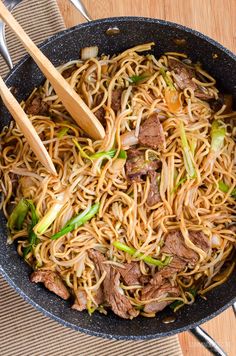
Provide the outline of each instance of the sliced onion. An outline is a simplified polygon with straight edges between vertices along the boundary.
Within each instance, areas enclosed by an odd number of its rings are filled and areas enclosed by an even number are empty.
[[[86,60],[92,58],[94,58],[98,56],[98,47],[96,46],[92,46],[94,47],[86,47],[82,49],[81,50],[81,58],[82,60]]]
[[[212,248],[216,248],[221,246],[221,239],[218,235],[214,234],[213,233],[211,240],[211,242]]]
[[[111,167],[110,166],[110,171],[115,174],[119,174],[119,172],[123,169],[126,162],[126,160],[125,159],[117,158],[113,163]]]
[[[121,143],[123,147],[127,147],[132,146],[138,144],[138,139],[135,135],[135,131],[133,130],[131,131],[126,133],[122,135],[121,136]]]

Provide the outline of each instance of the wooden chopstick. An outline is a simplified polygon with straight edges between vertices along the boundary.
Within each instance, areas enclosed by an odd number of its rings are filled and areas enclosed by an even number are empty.
[[[38,159],[52,174],[57,175],[57,173],[51,158],[31,122],[26,114],[4,82],[0,75],[0,94],[5,105],[17,123],[20,129],[24,135],[32,150],[35,154]]]
[[[105,136],[105,130],[99,121],[96,117],[80,97],[63,77],[49,60],[32,41],[1,1],[0,2],[0,16],[8,25],[20,40],[27,51],[37,64],[48,80],[49,80],[58,96],[64,105],[66,109],[81,128],[90,136],[95,139],[103,139]]]

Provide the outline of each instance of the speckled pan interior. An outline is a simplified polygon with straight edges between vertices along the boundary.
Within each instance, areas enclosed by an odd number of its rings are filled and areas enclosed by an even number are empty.
[[[232,93],[236,103],[236,56],[219,44],[199,33],[179,25],[155,19],[127,17],[98,20],[87,24],[83,24],[62,32],[44,42],[40,47],[55,65],[59,65],[73,59],[79,58],[81,48],[88,46],[97,45],[100,53],[111,54],[118,53],[128,48],[142,43],[154,41],[156,45],[153,49],[153,53],[158,56],[168,51],[179,51],[184,52],[191,57],[193,61],[200,61],[206,70],[216,78],[218,86],[226,92]],[[185,307],[180,310],[174,323],[166,324],[161,322],[163,318],[171,313],[168,309],[162,312],[155,318],[146,318],[140,317],[133,320],[123,320],[110,313],[106,316],[96,313],[91,317],[85,312],[80,313],[70,309],[70,303],[63,301],[49,292],[41,286],[29,282],[30,269],[18,255],[14,245],[6,246],[7,235],[6,222],[2,212],[0,212],[0,270],[6,279],[20,295],[40,311],[58,321],[64,325],[80,331],[94,335],[110,338],[125,339],[146,339],[163,337],[189,329],[210,319],[231,305],[236,296],[236,271],[226,283],[209,293],[207,300],[198,299],[194,305]],[[11,72],[6,79],[7,85],[17,87],[17,100],[27,99],[33,88],[39,86],[44,79],[40,71],[30,58],[25,57]],[[5,108],[0,104],[0,128],[9,123],[10,118]],[[120,33],[111,37],[106,34],[107,28],[115,26],[120,29]]]

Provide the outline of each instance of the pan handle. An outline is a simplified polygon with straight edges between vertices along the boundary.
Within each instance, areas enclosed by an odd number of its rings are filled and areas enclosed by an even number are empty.
[[[198,340],[204,347],[210,351],[213,355],[218,356],[227,356],[227,355],[219,345],[210,337],[208,333],[201,328],[202,327],[196,326],[198,327],[189,330]]]
[[[92,19],[90,15],[82,2],[83,1],[77,0],[70,0],[72,3],[76,8],[88,22],[92,21]]]

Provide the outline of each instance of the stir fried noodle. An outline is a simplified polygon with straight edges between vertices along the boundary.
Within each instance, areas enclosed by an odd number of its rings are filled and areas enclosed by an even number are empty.
[[[8,243],[16,241],[18,252],[33,269],[30,281],[41,282],[50,290],[65,299],[71,298],[74,309],[105,312],[110,308],[122,318],[132,318],[138,315],[153,316],[168,305],[174,310],[194,302],[197,295],[205,298],[205,293],[226,281],[234,268],[236,171],[233,121],[236,115],[232,110],[231,96],[218,93],[214,78],[204,71],[199,64],[194,65],[183,53],[167,53],[158,58],[151,54],[142,54],[151,49],[152,43],[137,46],[114,56],[91,57],[85,60],[75,60],[61,66],[59,70],[106,128],[105,140],[94,141],[81,131],[65,109],[48,81],[41,87],[34,90],[29,98],[22,104],[49,153],[57,170],[58,176],[51,175],[37,159],[14,121],[0,135],[1,207],[8,221],[9,234]]]

